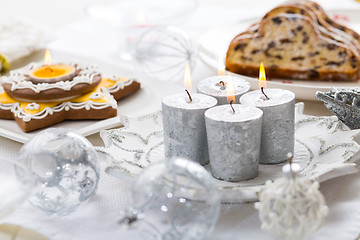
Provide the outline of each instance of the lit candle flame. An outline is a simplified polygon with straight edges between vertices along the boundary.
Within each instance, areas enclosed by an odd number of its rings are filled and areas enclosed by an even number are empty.
[[[259,72],[259,88],[266,88],[267,84],[266,83],[266,78],[265,69],[263,63],[264,62],[261,62]]]
[[[221,76],[225,75],[225,65],[223,60],[222,57],[219,56],[218,67],[218,75]]]
[[[190,71],[190,67],[188,63],[186,63],[184,77],[184,84],[185,88],[189,90],[191,93],[192,89],[191,76]]]
[[[145,13],[143,9],[140,9],[137,13],[137,23],[140,25],[144,25],[146,22],[146,17]]]
[[[233,80],[230,74],[228,74],[227,83],[227,102],[230,103],[231,101],[235,102],[235,100]]]
[[[45,52],[44,61],[45,65],[51,65],[52,63],[52,59],[50,51],[49,51],[47,48]]]

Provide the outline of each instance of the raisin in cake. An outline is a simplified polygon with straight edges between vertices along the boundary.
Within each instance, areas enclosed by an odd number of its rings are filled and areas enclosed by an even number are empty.
[[[322,35],[340,43],[347,44],[347,45],[357,49],[360,53],[360,42],[352,36],[353,31],[345,27],[335,27],[328,22],[330,19],[320,7],[319,5],[313,5],[314,2],[308,1],[299,0],[294,2],[294,1],[283,4],[275,8],[266,14],[263,19],[275,17],[279,14],[284,14],[282,13],[291,14],[299,14],[305,16],[309,18],[316,23],[319,30]],[[295,35],[297,31],[293,30],[291,34]]]
[[[308,79],[353,81],[357,80],[359,73],[359,53],[360,45],[355,32],[347,28],[342,28],[340,24],[331,24],[323,10],[311,1],[298,1],[294,3],[285,4],[268,12],[259,23],[253,25],[246,31],[240,34],[233,39],[228,50],[226,60],[226,67],[230,71],[246,75],[257,76],[260,62],[263,61],[267,69],[267,76],[277,78]]]
[[[321,26],[323,25],[333,31],[340,34],[343,34],[344,37],[351,40],[352,41],[357,43],[354,44],[360,48],[360,36],[358,33],[351,29],[332,20],[325,12],[321,7],[320,5],[315,2],[311,1],[302,0],[296,4],[302,5],[300,4],[302,4],[312,9],[314,13],[318,16],[319,22],[317,23]]]

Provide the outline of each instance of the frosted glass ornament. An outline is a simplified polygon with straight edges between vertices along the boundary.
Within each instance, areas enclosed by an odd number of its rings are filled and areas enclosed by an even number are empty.
[[[220,204],[220,196],[215,186],[211,175],[199,164],[188,160],[179,158],[151,166],[141,174],[135,183],[132,189],[132,206],[123,213],[122,225],[128,225],[130,229],[135,230],[145,239],[180,240],[198,240],[205,239],[211,232],[219,216]]]
[[[142,34],[136,43],[134,57],[135,55],[135,64],[137,72],[144,75],[156,78],[163,81],[182,82],[184,78],[184,72],[187,62],[192,70],[194,68],[196,59],[196,48],[188,34],[179,28],[171,26],[159,26],[151,28]]]
[[[324,197],[319,190],[319,182],[312,181],[305,177],[297,176],[301,166],[297,164],[285,164],[283,168],[284,177],[276,180],[274,182],[268,181],[264,189],[259,195],[259,202],[255,203],[255,207],[259,212],[259,216],[262,223],[261,228],[273,234],[281,239],[303,239],[304,237],[317,230],[321,227],[328,212]]]
[[[87,200],[95,193],[99,179],[98,160],[97,154],[94,148],[88,140],[79,134],[60,128],[50,128],[37,134],[21,148],[18,160],[26,164],[33,174],[35,178],[36,182],[33,195],[29,200],[31,204],[50,214],[65,215],[75,210],[78,205]]]

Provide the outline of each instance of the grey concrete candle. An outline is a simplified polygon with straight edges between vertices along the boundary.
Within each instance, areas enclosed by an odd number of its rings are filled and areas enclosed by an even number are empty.
[[[247,81],[243,79],[238,77],[228,76],[212,76],[214,77],[209,77],[202,80],[198,83],[197,88],[197,92],[200,93],[215,97],[218,101],[218,105],[228,104],[227,103],[227,97],[228,95],[227,90],[227,86],[229,78],[232,78],[233,82],[234,89],[234,93],[230,94],[235,96],[235,102],[238,102],[240,97],[242,95],[250,90],[250,85]]]
[[[209,150],[211,172],[213,176],[219,179],[227,181],[239,181],[251,179],[258,175],[261,135],[262,118],[263,112],[257,108],[249,106],[243,106],[239,104],[233,104],[234,111],[229,105],[217,106],[206,111],[205,116],[206,127]]]
[[[289,152],[294,153],[294,137],[295,95],[291,91],[279,89],[264,89],[265,94],[268,96],[268,100],[259,89],[245,94],[240,99],[240,103],[244,105],[259,107],[264,113],[263,119],[260,158],[260,163],[265,164],[275,164],[283,162],[287,160],[287,155]]]
[[[208,164],[209,160],[204,115],[205,111],[210,108],[216,106],[217,102],[216,98],[201,94],[191,94],[192,100],[191,103],[185,92],[182,94],[171,95],[163,98],[162,103],[163,124],[164,132],[164,139],[165,155],[167,158],[176,157],[180,157],[192,160],[201,164],[204,165]]]

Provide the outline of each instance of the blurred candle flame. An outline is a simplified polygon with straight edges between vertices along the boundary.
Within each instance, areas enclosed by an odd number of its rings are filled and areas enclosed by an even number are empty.
[[[47,48],[45,52],[44,61],[45,65],[51,65],[52,63],[52,59],[50,51],[49,51]]]
[[[266,80],[265,68],[264,67],[263,62],[261,62],[259,72],[259,88],[265,88],[267,87]]]
[[[229,74],[228,73],[227,84],[227,102],[230,103],[231,101],[235,102],[234,88],[232,76]]]
[[[143,9],[140,9],[137,13],[137,23],[140,25],[142,25],[146,23],[146,17],[145,13]]]
[[[218,67],[218,75],[221,76],[225,75],[225,65],[223,60],[222,57],[219,56]]]
[[[191,93],[192,89],[191,76],[190,71],[190,67],[188,63],[186,63],[184,77],[184,84],[185,88],[189,90]]]

